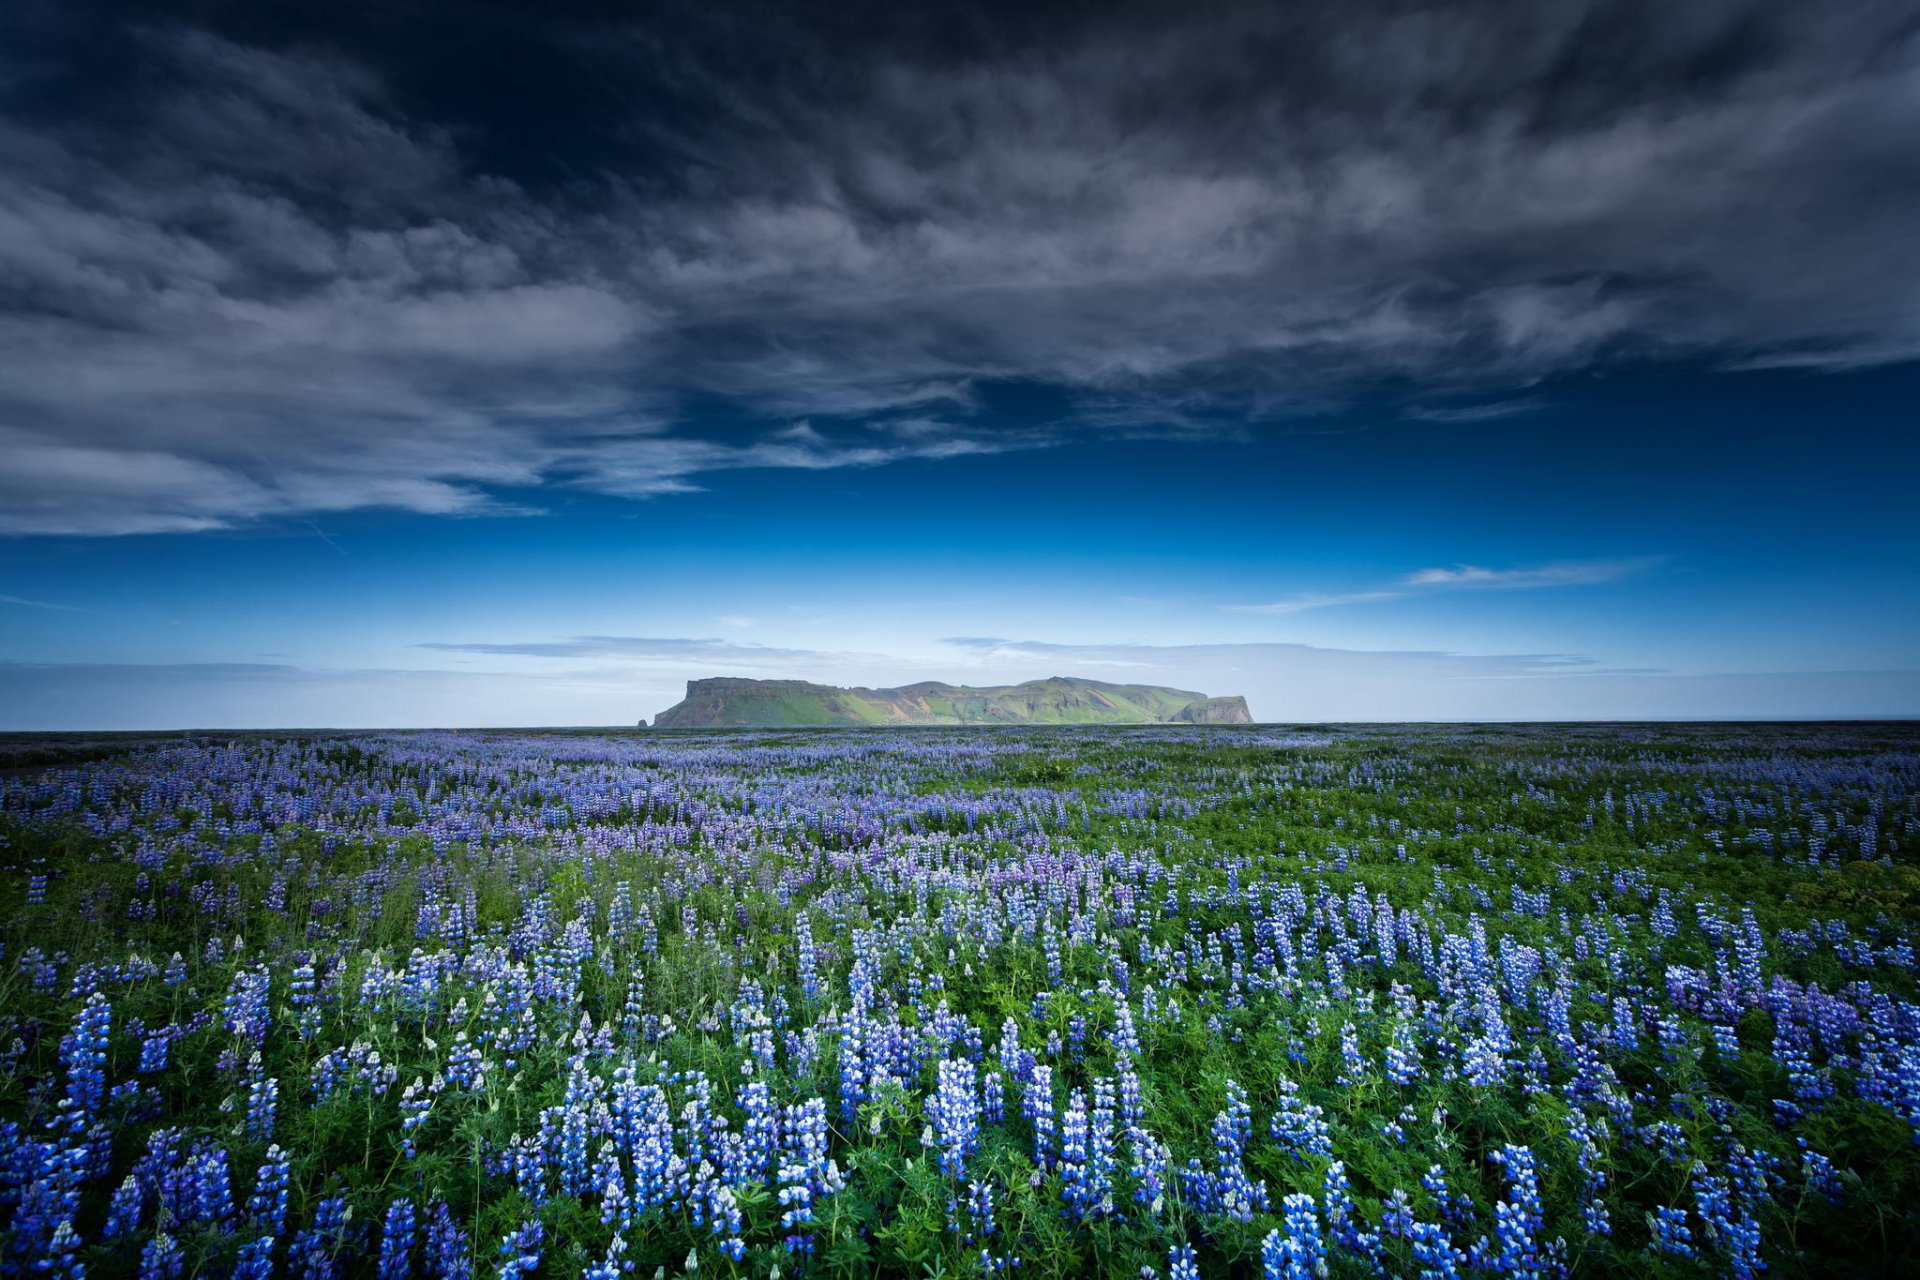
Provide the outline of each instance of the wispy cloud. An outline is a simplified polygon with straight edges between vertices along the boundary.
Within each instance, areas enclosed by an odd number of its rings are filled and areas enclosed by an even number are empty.
[[[76,606],[27,598],[11,595],[0,594],[0,605],[23,607],[62,612],[78,612],[82,611]]]
[[[1664,555],[1610,560],[1567,561],[1528,567],[1496,569],[1472,565],[1426,568],[1407,574],[1392,586],[1342,593],[1309,593],[1265,603],[1223,605],[1225,611],[1261,615],[1284,615],[1325,608],[1404,599],[1443,591],[1489,589],[1533,589],[1608,583],[1653,569],[1667,562]]]
[[[422,642],[413,647],[429,651],[496,656],[579,659],[589,658],[678,663],[703,661],[736,665],[762,666],[773,662],[821,657],[817,651],[777,647],[712,638],[657,638],[593,635],[550,641],[512,642]]]
[[[1269,664],[1282,659],[1299,668],[1319,664],[1326,668],[1355,661],[1371,662],[1400,670],[1449,671],[1456,675],[1522,675],[1605,669],[1591,657],[1569,654],[1516,654],[1466,655],[1444,651],[1406,650],[1357,650],[1283,642],[1170,645],[1135,643],[1066,643],[986,637],[950,637],[942,642],[981,657],[1078,663],[1097,661],[1163,670],[1203,658],[1209,663]]]
[[[1496,569],[1473,565],[1425,568],[1407,575],[1402,581],[1406,587],[1436,589],[1523,589],[1602,584],[1645,572],[1665,563],[1666,557],[1654,556],[1612,560],[1566,561],[1527,567]]]
[[[1253,614],[1282,615],[1329,607],[1384,601],[1398,598],[1407,593],[1390,590],[1369,590],[1348,593],[1326,594],[1319,593],[1299,595],[1261,604],[1232,604],[1223,606],[1227,611]]]
[[[1402,416],[1409,419],[1439,423],[1470,423],[1503,419],[1539,411],[1547,407],[1547,401],[1538,397],[1450,406],[1413,406],[1404,410]]]

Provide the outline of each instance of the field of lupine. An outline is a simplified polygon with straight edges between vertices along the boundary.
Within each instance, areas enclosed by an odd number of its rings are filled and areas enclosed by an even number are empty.
[[[1733,728],[946,730],[611,735],[471,733],[16,744],[0,793],[0,1274],[151,1277],[940,1276],[1206,1277],[1907,1274],[1920,1245],[1919,726]]]

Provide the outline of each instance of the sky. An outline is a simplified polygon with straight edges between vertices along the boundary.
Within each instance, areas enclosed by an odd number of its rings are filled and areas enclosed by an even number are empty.
[[[1260,721],[1844,718],[1920,715],[1920,47],[1910,3],[1770,2],[1296,5],[254,4],[15,0],[0,12],[0,730],[630,724],[679,700],[686,679],[727,674],[880,686],[929,679],[988,685],[1063,674],[1244,695]]]

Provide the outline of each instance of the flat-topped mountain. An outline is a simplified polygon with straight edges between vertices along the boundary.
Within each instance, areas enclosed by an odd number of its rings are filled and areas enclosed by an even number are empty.
[[[929,681],[888,689],[832,687],[803,681],[714,678],[689,681],[686,699],[656,716],[654,727],[673,728],[884,725],[891,724],[969,725],[1016,724],[1130,724],[1153,723],[1240,724],[1252,722],[1243,696],[1212,697],[1198,692],[1146,685],[1115,684],[1069,677],[1055,677],[1008,686],[970,687]]]

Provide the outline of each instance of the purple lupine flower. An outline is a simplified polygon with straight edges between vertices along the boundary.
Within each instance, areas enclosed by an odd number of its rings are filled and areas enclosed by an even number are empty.
[[[228,1157],[225,1149],[207,1148],[197,1153],[186,1168],[191,1187],[187,1197],[192,1207],[184,1217],[193,1222],[224,1227],[233,1214],[233,1203]]]
[[[1271,1135],[1284,1151],[1303,1161],[1313,1157],[1331,1158],[1332,1150],[1330,1132],[1321,1107],[1299,1100],[1297,1084],[1283,1077],[1279,1083],[1279,1097],[1276,1110],[1269,1127]]]
[[[1095,1083],[1095,1105],[1090,1111],[1085,1093],[1076,1089],[1071,1094],[1061,1122],[1060,1170],[1063,1181],[1062,1196],[1070,1216],[1080,1221],[1112,1212],[1112,1176],[1114,1171],[1112,1085],[1104,1079]]]
[[[34,1274],[43,1274],[55,1280],[84,1280],[86,1268],[77,1256],[82,1242],[70,1220],[63,1220],[54,1230],[47,1246],[46,1256],[34,1265]]]
[[[601,1261],[583,1273],[582,1280],[621,1280],[632,1270],[632,1264],[624,1260],[627,1245],[625,1238],[617,1233],[610,1242],[607,1250]]]
[[[270,1143],[274,1135],[279,1088],[277,1079],[272,1077],[255,1078],[250,1084],[244,1133],[249,1142]]]
[[[1113,1184],[1118,1165],[1116,1154],[1115,1088],[1111,1078],[1100,1077],[1093,1080],[1093,1105],[1089,1116],[1088,1167],[1092,1183],[1100,1189],[1101,1195],[1096,1206],[1101,1214],[1113,1212]]]
[[[148,1033],[142,1038],[140,1057],[136,1069],[139,1074],[153,1074],[166,1070],[169,1064],[174,1036],[171,1027]]]
[[[1416,1219],[1412,1204],[1404,1188],[1395,1188],[1391,1195],[1384,1201],[1381,1228],[1383,1233],[1392,1238],[1410,1238]]]
[[[1265,1212],[1269,1204],[1267,1188],[1263,1182],[1251,1179],[1244,1168],[1244,1151],[1252,1133],[1251,1110],[1244,1087],[1230,1079],[1226,1085],[1227,1107],[1214,1118],[1212,1129],[1218,1168],[1215,1177],[1213,1199],[1218,1210],[1243,1223],[1251,1223],[1255,1214]]]
[[[185,1257],[183,1249],[173,1236],[163,1231],[156,1234],[143,1248],[140,1255],[139,1280],[178,1280],[184,1271]]]
[[[404,1088],[398,1103],[398,1108],[401,1114],[402,1152],[409,1159],[416,1158],[418,1151],[415,1140],[415,1133],[425,1124],[440,1088],[444,1086],[444,1078],[436,1074],[432,1084],[417,1077]]]
[[[230,991],[223,1004],[223,1020],[225,1027],[257,1050],[263,1046],[271,1021],[269,1006],[270,980],[267,970],[263,968],[236,971]]]
[[[1033,1132],[1033,1157],[1038,1168],[1044,1171],[1052,1166],[1057,1155],[1056,1138],[1056,1115],[1052,1089],[1052,1070],[1050,1065],[1035,1063],[1031,1068],[1029,1081],[1022,1094],[1022,1115]]]
[[[1647,1215],[1651,1248],[1656,1252],[1679,1258],[1690,1259],[1695,1256],[1687,1211],[1682,1207],[1666,1205],[1658,1207]]]
[[[755,1079],[742,1086],[737,1100],[745,1116],[737,1160],[729,1175],[730,1179],[742,1183],[767,1181],[775,1163],[779,1145],[779,1110],[773,1099],[768,1085],[763,1079]]]
[[[802,911],[797,914],[794,924],[798,956],[798,972],[804,999],[810,1002],[817,1000],[820,995],[820,983],[817,956],[809,913]]]
[[[471,1280],[472,1269],[466,1234],[456,1224],[446,1203],[436,1199],[430,1211],[426,1237],[426,1271],[431,1280]]]
[[[97,1112],[104,1096],[106,1051],[111,1021],[112,1009],[105,996],[97,992],[90,996],[71,1030],[61,1041],[60,1056],[68,1076],[66,1095],[63,1105],[68,1109],[69,1122],[78,1127]]]
[[[1323,1193],[1328,1236],[1333,1247],[1371,1258],[1377,1253],[1379,1242],[1375,1234],[1362,1230],[1358,1214],[1351,1196],[1351,1184],[1346,1174],[1344,1162],[1336,1160],[1329,1165],[1324,1178]]]
[[[1582,1186],[1581,1207],[1583,1225],[1590,1234],[1605,1237],[1611,1234],[1610,1212],[1605,1199],[1606,1175],[1595,1133],[1603,1137],[1607,1131],[1607,1121],[1603,1118],[1595,1125],[1590,1123],[1584,1113],[1576,1109],[1571,1113],[1570,1135],[1578,1144],[1576,1158]]]
[[[1840,1204],[1845,1199],[1845,1187],[1831,1160],[1827,1156],[1810,1146],[1805,1138],[1801,1137],[1796,1140],[1802,1152],[1801,1168],[1803,1179],[1808,1189],[1830,1203]]]
[[[1529,1147],[1509,1144],[1489,1157],[1505,1169],[1509,1195],[1495,1205],[1495,1232],[1491,1243],[1483,1239],[1475,1248],[1479,1263],[1496,1274],[1536,1280],[1546,1273],[1539,1235],[1544,1228],[1544,1212],[1541,1201],[1534,1157]]]
[[[248,1241],[241,1246],[234,1265],[233,1280],[271,1280],[273,1273],[273,1252],[275,1241],[272,1236],[265,1236]]]
[[[378,1280],[411,1280],[413,1272],[411,1257],[416,1235],[416,1217],[414,1203],[406,1197],[398,1197],[389,1204],[383,1223],[376,1272]]]
[[[943,1173],[955,1178],[965,1177],[965,1160],[976,1148],[979,1137],[980,1109],[973,1063],[964,1059],[941,1061],[937,1071],[938,1083],[925,1105],[939,1149],[939,1162]]]
[[[1414,1263],[1421,1268],[1420,1280],[1453,1280],[1461,1275],[1466,1261],[1452,1243],[1444,1227],[1437,1223],[1415,1222],[1408,1232]]]
[[[1293,1193],[1283,1198],[1284,1227],[1269,1232],[1262,1242],[1262,1280],[1319,1280],[1325,1269],[1325,1247],[1322,1239],[1316,1203],[1313,1197],[1304,1193]]]
[[[346,1230],[351,1211],[344,1196],[323,1198],[316,1207],[311,1226],[296,1233],[288,1252],[289,1268],[302,1280],[335,1280],[341,1274],[337,1256],[344,1249]]]
[[[787,1233],[783,1242],[788,1252],[811,1253],[814,1237],[805,1229],[813,1220],[813,1206],[826,1195],[840,1190],[844,1184],[836,1166],[827,1157],[827,1126],[824,1100],[817,1097],[786,1108],[783,1130],[783,1147],[777,1174],[780,1185],[777,1198],[782,1209],[781,1226]]]
[[[145,1193],[137,1176],[129,1174],[119,1185],[110,1199],[106,1221],[102,1229],[102,1238],[106,1240],[118,1239],[137,1233],[143,1219],[145,1203]]]
[[[533,1272],[540,1264],[543,1252],[544,1228],[539,1219],[532,1219],[523,1223],[521,1227],[505,1236],[498,1251],[500,1263],[495,1280],[516,1280]]]

